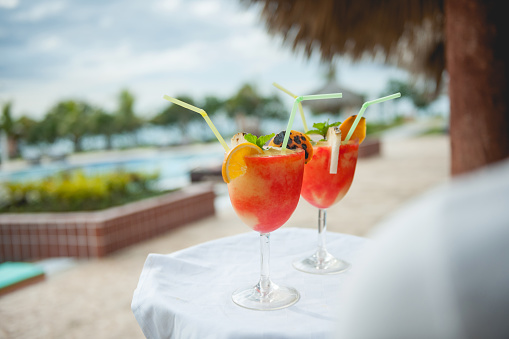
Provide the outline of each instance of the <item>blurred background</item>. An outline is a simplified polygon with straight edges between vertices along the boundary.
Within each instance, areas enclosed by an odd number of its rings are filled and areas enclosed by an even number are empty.
[[[1,149],[0,180],[9,183],[3,191],[0,208],[4,212],[19,210],[15,206],[47,193],[45,187],[30,195],[27,187],[17,183],[43,179],[66,171],[78,169],[88,175],[104,174],[119,169],[157,175],[157,190],[178,189],[190,183],[190,171],[197,167],[218,167],[222,161],[222,152],[212,132],[200,115],[162,99],[167,94],[204,109],[226,140],[239,131],[261,134],[277,133],[285,128],[294,99],[272,85],[274,81],[297,95],[342,92],[344,99],[304,102],[307,125],[327,120],[340,121],[357,112],[365,101],[398,92],[402,92],[402,98],[370,107],[366,113],[369,136],[376,136],[396,126],[403,127],[411,123],[410,133],[445,133],[448,128],[449,102],[446,90],[410,67],[398,67],[402,62],[388,62],[382,54],[369,49],[360,54],[355,49],[344,57],[325,56],[323,52],[288,48],[289,34],[268,34],[264,17],[281,19],[281,15],[267,14],[264,2],[154,0],[144,3],[120,1],[75,3],[63,0],[44,2],[0,0],[0,61]],[[177,148],[208,143],[214,150],[199,148]],[[296,119],[294,129],[303,129],[302,119]],[[47,210],[48,206],[40,204],[35,210]],[[363,34],[358,39],[369,41]],[[27,193],[20,198],[19,191]],[[294,19],[283,16],[286,21]]]
[[[129,306],[147,253],[168,253],[215,238],[248,231],[235,216],[229,204],[226,187],[217,172],[225,153],[200,115],[167,102],[162,95],[168,95],[204,109],[226,140],[239,131],[265,135],[285,130],[294,99],[273,86],[274,81],[297,95],[343,92],[343,99],[303,104],[307,122],[340,121],[358,112],[364,102],[401,91],[401,98],[370,106],[366,112],[368,139],[379,146],[374,154],[359,159],[355,181],[348,195],[330,214],[330,230],[367,237],[379,222],[422,193],[451,179],[451,99],[449,82],[455,79],[445,72],[444,29],[444,1],[422,1],[412,5],[400,2],[301,1],[155,0],[140,1],[0,0],[0,182],[0,221],[22,212],[91,210],[124,203],[128,192],[134,201],[190,186],[191,172],[202,168],[214,177],[216,215],[99,259],[34,262],[47,269],[47,280],[0,297],[0,323],[0,337],[39,338],[139,338],[143,337]],[[293,227],[315,227],[316,211],[302,201],[288,224]],[[304,125],[297,115],[293,129],[302,130]],[[108,191],[103,182],[111,182],[120,191]],[[464,139],[475,141],[483,139],[463,133]],[[504,155],[509,144],[498,138]],[[56,193],[47,201],[43,201],[48,192]],[[475,80],[462,83],[475,86]]]
[[[434,115],[447,119],[448,101],[446,94],[430,99],[425,94],[428,89],[419,85],[407,71],[370,58],[356,62],[346,57],[324,62],[317,52],[308,58],[304,52],[293,52],[282,44],[282,38],[268,34],[260,17],[262,6],[230,1],[197,1],[159,0],[142,3],[121,1],[74,3],[63,1],[41,2],[2,0],[0,4],[0,97],[3,131],[7,138],[8,152],[2,155],[2,160],[21,158],[31,160],[46,156],[56,157],[74,152],[147,146],[167,146],[213,140],[213,135],[198,115],[175,107],[161,98],[165,94],[180,98],[206,110],[225,137],[250,128],[258,134],[281,130],[289,115],[293,99],[271,85],[275,82],[300,95],[315,93],[319,90],[348,90],[365,101],[398,91],[403,92],[403,98],[393,103],[373,107],[366,115],[370,122],[392,123],[398,117],[416,118]],[[359,100],[346,109],[320,113],[331,113],[339,120],[338,114],[356,114],[363,101]],[[310,122],[321,121],[323,117],[315,118],[307,107]],[[302,127],[298,120],[295,128]]]

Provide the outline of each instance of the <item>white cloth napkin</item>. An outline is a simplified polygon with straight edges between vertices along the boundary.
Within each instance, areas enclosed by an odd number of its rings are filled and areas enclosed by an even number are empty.
[[[327,232],[327,247],[332,254],[353,264],[353,268],[347,272],[335,275],[313,275],[294,270],[292,261],[312,254],[316,248],[317,231],[310,229],[283,228],[271,233],[270,273],[272,281],[279,285],[292,286],[300,292],[301,298],[296,304],[286,309],[274,311],[256,311],[245,309],[233,303],[231,295],[235,289],[249,285],[254,285],[258,282],[260,271],[259,233],[251,232],[208,242],[167,255],[151,254],[147,258],[132,300],[132,310],[146,338],[330,338],[335,327],[338,295],[343,283],[355,268],[356,257],[368,241],[361,237]]]

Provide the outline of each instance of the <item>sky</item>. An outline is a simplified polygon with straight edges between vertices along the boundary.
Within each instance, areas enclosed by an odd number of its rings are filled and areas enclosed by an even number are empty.
[[[276,82],[298,95],[309,94],[324,84],[327,69],[315,52],[309,60],[302,52],[295,52],[282,43],[281,37],[269,35],[259,14],[260,7],[247,7],[238,0],[74,0],[0,0],[0,106],[11,100],[13,117],[26,115],[39,119],[60,100],[83,100],[110,111],[115,109],[120,91],[127,88],[136,98],[135,112],[142,117],[154,116],[169,104],[162,98],[164,94],[175,96],[186,94],[199,100],[207,95],[230,97],[245,83],[252,83],[264,94],[278,93],[291,106],[292,99],[271,85]],[[343,86],[366,96],[368,100],[378,97],[390,78],[406,78],[406,73],[398,69],[367,61],[356,64],[342,58],[337,64],[338,73],[337,80]]]

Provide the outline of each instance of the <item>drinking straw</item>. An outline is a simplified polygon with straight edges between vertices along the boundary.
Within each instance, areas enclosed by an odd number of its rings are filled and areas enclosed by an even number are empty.
[[[227,153],[230,149],[208,116],[208,114],[202,109],[198,108],[194,106],[177,99],[167,96],[169,95],[164,95],[163,98],[173,103],[193,111],[199,113],[205,120],[218,140],[224,148]]]
[[[298,105],[299,110],[301,115],[302,123],[303,121],[304,131],[307,133],[309,129],[308,128],[303,110],[303,108],[301,102],[299,102]],[[297,99],[297,95],[294,94],[280,85],[274,82],[273,81],[273,86],[274,86],[282,91],[286,93],[295,99],[296,97]]]
[[[352,135],[364,112],[367,108],[369,106],[373,104],[378,103],[396,98],[401,97],[401,93],[399,92],[394,94],[380,98],[365,102],[362,106],[353,123],[348,133],[343,142],[344,143],[348,142]]]
[[[296,97],[293,105],[289,120],[287,127],[282,145],[282,152],[285,152],[288,142],[290,133],[293,123],[295,116],[296,110],[299,103],[304,100],[319,100],[323,99],[342,98],[342,93],[333,93],[329,94],[325,94],[309,95],[300,96]]]

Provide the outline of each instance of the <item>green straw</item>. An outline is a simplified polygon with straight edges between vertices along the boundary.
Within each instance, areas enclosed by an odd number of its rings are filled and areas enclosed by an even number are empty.
[[[329,94],[324,94],[308,95],[302,96],[302,100],[312,100],[327,99],[342,98],[342,93],[331,93]]]
[[[303,109],[301,102],[300,103],[299,101],[298,106],[303,124],[304,130],[307,133],[309,129],[308,128],[305,117]],[[286,93],[295,99],[296,97],[297,99],[297,95],[294,94],[280,85],[274,82],[273,81],[273,86],[274,86],[282,91]]]
[[[377,99],[365,102],[362,106],[353,123],[348,133],[343,142],[344,143],[348,142],[350,139],[364,112],[367,108],[369,106],[373,104],[401,97],[401,92],[400,94],[399,92],[394,94]]]
[[[216,137],[224,148],[226,152],[229,152],[229,148],[224,140],[210,119],[207,114],[204,110],[184,102],[175,98],[169,97],[168,95],[164,95],[163,98],[173,103],[198,113],[203,117],[215,135]]]
[[[319,100],[323,99],[342,98],[342,93],[332,93],[330,94],[326,94],[308,95],[296,97],[294,102],[287,127],[282,145],[282,152],[285,152],[288,142],[296,111],[299,103],[304,100]]]

